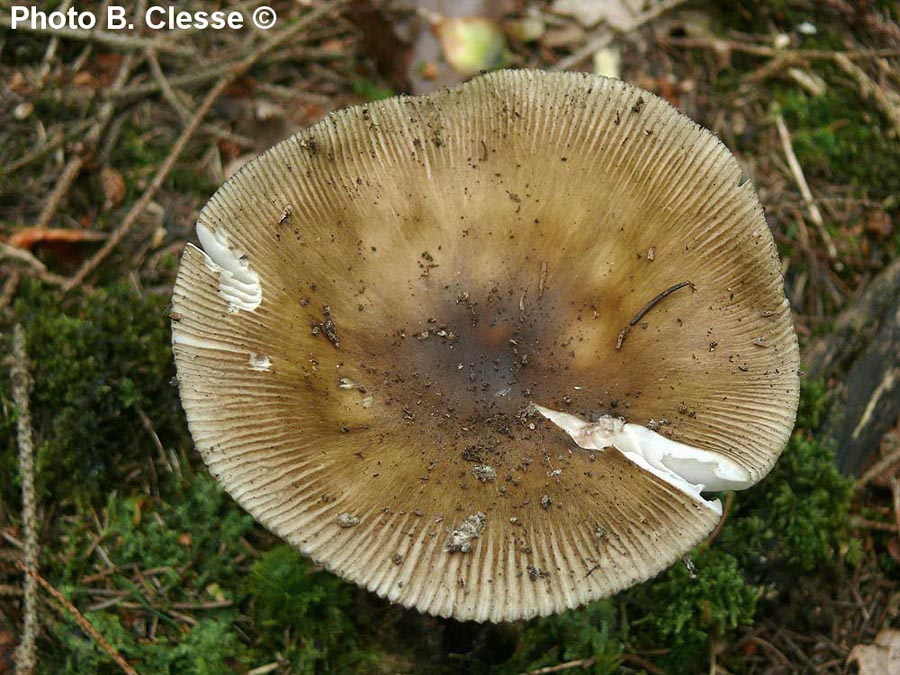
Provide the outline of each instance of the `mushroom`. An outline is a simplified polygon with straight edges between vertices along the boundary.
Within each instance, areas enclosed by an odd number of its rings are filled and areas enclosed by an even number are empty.
[[[619,81],[572,73],[499,71],[427,97],[400,97],[344,110],[270,149],[225,183],[200,213],[197,229],[202,248],[186,247],[174,291],[173,343],[182,400],[197,448],[218,482],[263,525],[340,576],[398,603],[435,615],[494,622],[543,615],[601,598],[657,574],[709,534],[721,516],[720,503],[707,492],[748,487],[763,478],[776,461],[792,429],[798,400],[798,348],[774,243],[754,190],[723,143],[656,96]]]

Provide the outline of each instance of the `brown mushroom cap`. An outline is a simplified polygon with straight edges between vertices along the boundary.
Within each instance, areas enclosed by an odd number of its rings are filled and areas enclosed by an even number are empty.
[[[195,442],[210,470],[236,500],[268,528],[334,572],[393,601],[444,617],[499,621],[548,614],[606,596],[660,572],[709,533],[718,513],[615,451],[581,450],[562,429],[535,412],[532,403],[590,420],[609,413],[636,425],[663,420],[666,437],[732,459],[756,481],[769,472],[791,432],[798,399],[798,351],[775,248],[756,195],[732,155],[716,138],[657,97],[622,82],[577,74],[501,71],[425,98],[396,98],[341,111],[253,160],[217,192],[199,216],[198,229],[206,252],[187,246],[175,287],[173,341],[182,398]],[[683,280],[691,283],[650,308],[616,349],[620,333],[653,296]]]

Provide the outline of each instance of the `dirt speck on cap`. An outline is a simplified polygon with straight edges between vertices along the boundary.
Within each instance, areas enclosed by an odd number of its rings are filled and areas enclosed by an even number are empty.
[[[344,512],[338,515],[335,519],[336,524],[343,528],[350,528],[355,526],[359,523],[359,519],[349,513]]]
[[[472,475],[478,480],[482,482],[492,482],[496,480],[497,473],[493,467],[486,465],[478,465],[472,468]]]
[[[480,536],[484,529],[486,521],[486,516],[482,511],[466,517],[460,526],[452,531],[448,540],[445,545],[445,550],[450,553],[469,553],[472,549],[472,540],[476,539]]]

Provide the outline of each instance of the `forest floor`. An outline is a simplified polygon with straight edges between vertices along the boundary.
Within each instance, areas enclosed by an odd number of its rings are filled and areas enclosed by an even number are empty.
[[[272,2],[279,20],[272,30],[201,31],[11,30],[7,3],[0,3],[0,352],[11,355],[0,372],[0,650],[0,674],[36,655],[37,672],[244,673],[581,673],[812,673],[875,672],[890,649],[853,649],[893,637],[900,609],[900,439],[894,419],[858,477],[841,475],[820,428],[832,411],[834,378],[805,379],[798,426],[777,469],[756,489],[728,498],[724,526],[683,564],[615,597],[555,617],[495,626],[424,617],[347,584],[287,548],[232,502],[206,472],[193,446],[178,399],[166,312],[182,248],[192,240],[198,211],[222,182],[254,155],[337,109],[399,93],[422,93],[463,80],[446,61],[466,57],[487,68],[499,66],[588,71],[620,77],[664,98],[719,136],[738,158],[759,193],[780,254],[801,348],[829,333],[836,319],[900,253],[900,8],[885,0],[799,0],[607,3],[614,11],[590,18],[592,4],[575,0],[456,3],[456,12],[485,12],[492,47],[480,50],[439,43],[425,19],[441,2]],[[28,540],[23,513],[17,387],[28,379],[36,465],[37,633],[32,654],[14,654],[23,634]],[[28,359],[13,357],[13,327],[22,324]],[[233,3],[248,17],[262,2]]]

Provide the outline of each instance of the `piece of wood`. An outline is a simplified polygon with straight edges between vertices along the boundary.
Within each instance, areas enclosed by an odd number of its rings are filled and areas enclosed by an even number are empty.
[[[900,410],[900,259],[894,261],[873,279],[863,294],[838,316],[832,332],[810,344],[803,358],[804,370],[809,378],[824,378],[832,387],[829,396],[829,413],[820,430],[820,438],[834,444],[839,468],[846,474],[857,474],[873,460],[885,432],[896,423]]]

